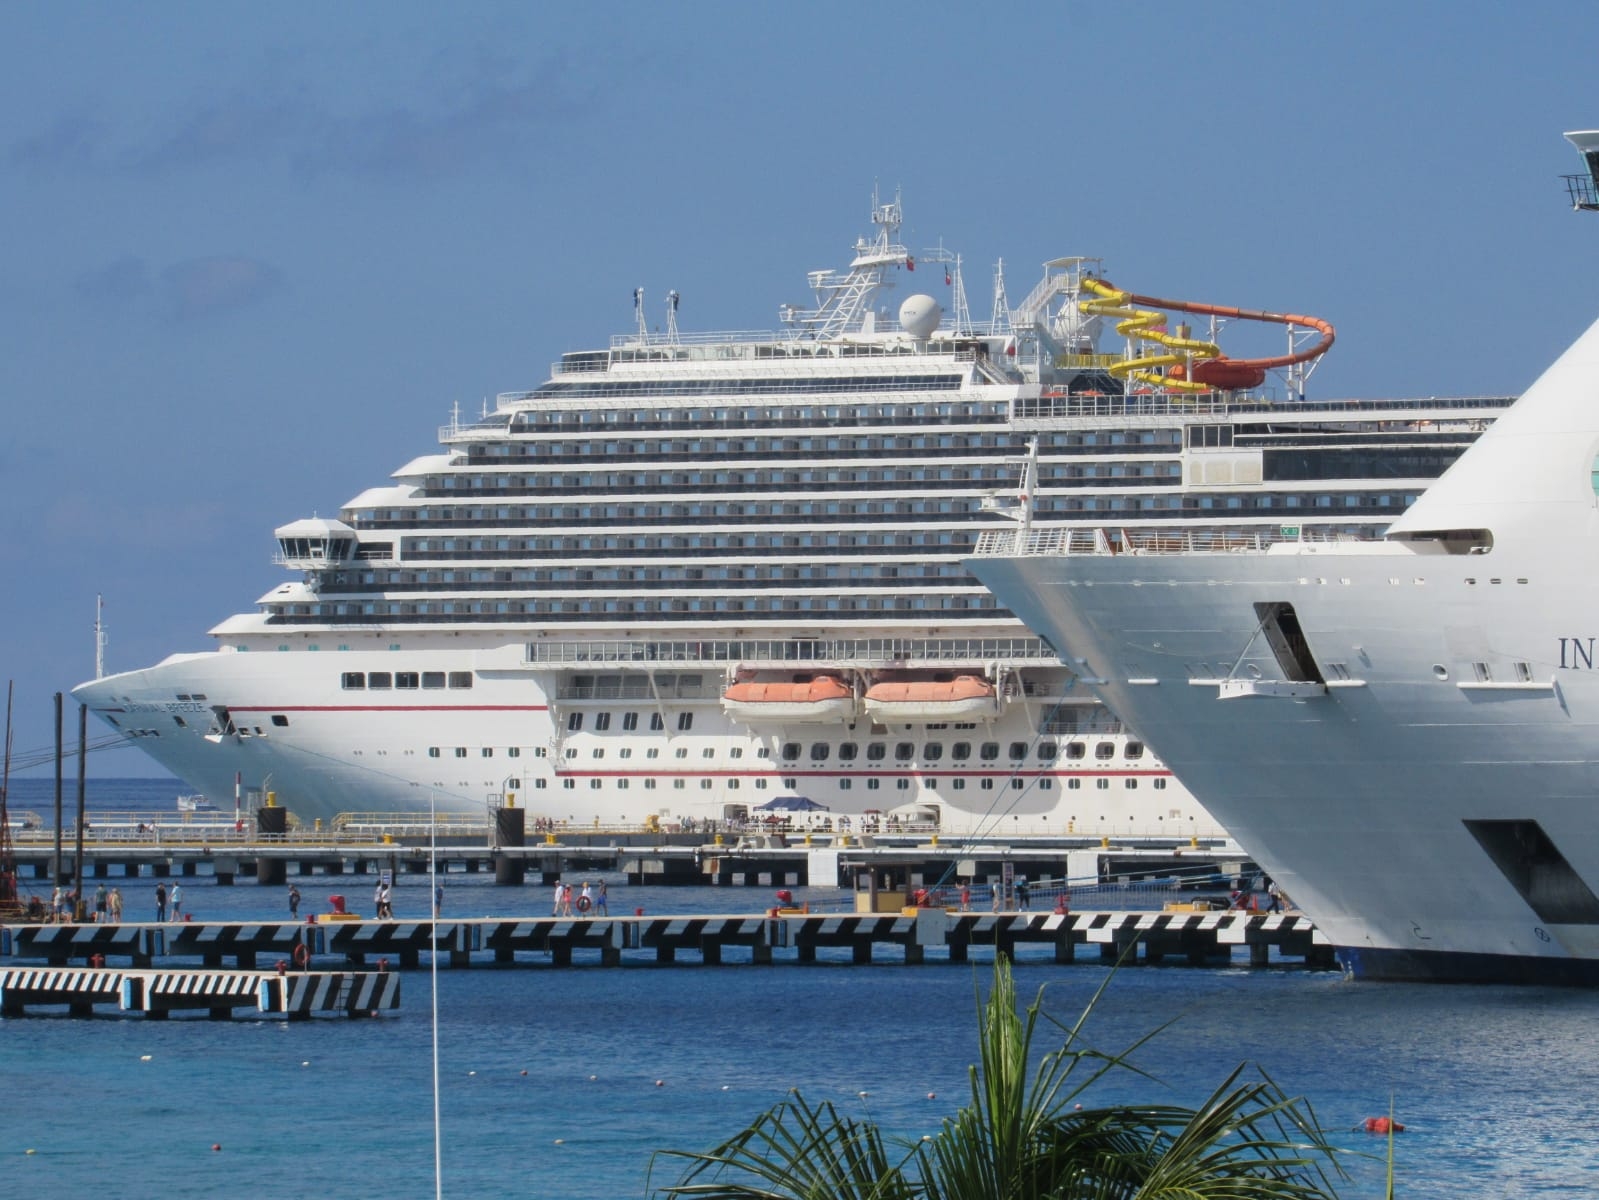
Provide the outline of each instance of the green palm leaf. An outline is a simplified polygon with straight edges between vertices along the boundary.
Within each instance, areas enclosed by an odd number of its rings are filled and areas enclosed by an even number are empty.
[[[969,1070],[970,1101],[942,1123],[938,1136],[921,1142],[886,1138],[875,1122],[843,1117],[830,1102],[812,1105],[796,1092],[727,1141],[707,1151],[662,1151],[660,1156],[687,1164],[680,1180],[655,1194],[713,1200],[1325,1200],[1336,1195],[1330,1177],[1344,1175],[1308,1104],[1283,1092],[1265,1073],[1238,1066],[1198,1108],[1151,1105],[1086,1106],[1081,1099],[1092,1086],[1113,1070],[1140,1073],[1128,1057],[1162,1030],[1156,1029],[1115,1055],[1084,1045],[1084,1028],[1110,981],[1109,977],[1070,1026],[1044,1014],[1044,990],[1019,1014],[1009,962],[997,958],[990,997],[979,1005],[978,1063]],[[1043,1020],[1063,1033],[1061,1044],[1033,1065],[1031,1051]]]

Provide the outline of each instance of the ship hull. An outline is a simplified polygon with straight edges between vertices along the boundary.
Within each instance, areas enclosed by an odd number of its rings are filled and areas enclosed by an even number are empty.
[[[535,821],[559,827],[641,827],[653,822],[737,820],[774,796],[798,791],[828,810],[800,820],[809,825],[919,804],[937,813],[939,833],[1014,836],[1221,838],[1227,834],[1109,713],[1087,709],[1071,735],[1040,740],[1035,730],[1047,707],[1016,703],[999,719],[948,731],[841,719],[827,725],[739,720],[722,712],[722,675],[707,664],[698,696],[665,702],[645,696],[606,699],[523,661],[524,642],[475,644],[453,638],[435,650],[179,654],[157,666],[81,684],[73,695],[199,793],[231,795],[238,775],[247,792],[272,793],[300,822],[330,825],[340,814],[483,813],[511,798]],[[471,688],[377,692],[344,688],[347,676],[452,677],[465,662],[473,665]],[[1080,759],[1042,759],[1035,747],[1071,738],[1086,748]],[[969,758],[955,761],[956,744],[969,747]],[[1027,747],[1025,759],[1009,757],[1015,746]]]
[[[1582,601],[1599,582],[1590,568],[1552,570],[1547,559],[1501,547],[1493,562],[1379,543],[1356,550],[1244,555],[979,557],[970,563],[978,577],[1085,676],[1332,940],[1349,970],[1365,977],[1573,982],[1590,978],[1599,952],[1599,845],[1593,806],[1599,791],[1599,689]],[[1262,613],[1289,603],[1324,686],[1294,681],[1262,631]]]

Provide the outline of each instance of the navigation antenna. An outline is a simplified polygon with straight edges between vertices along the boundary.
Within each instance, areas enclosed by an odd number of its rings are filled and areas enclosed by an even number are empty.
[[[1566,132],[1563,136],[1582,154],[1587,170],[1586,174],[1563,176],[1574,211],[1599,211],[1599,130]]]
[[[668,344],[676,345],[679,341],[677,322],[677,314],[680,297],[679,292],[674,289],[667,293],[667,327],[666,336]]]
[[[806,338],[824,340],[852,333],[871,333],[875,327],[874,298],[880,289],[894,286],[886,280],[889,268],[915,269],[915,258],[906,247],[895,240],[902,223],[902,208],[897,190],[893,202],[882,202],[874,186],[871,220],[879,229],[871,242],[858,238],[850,268],[846,273],[825,269],[808,272],[808,280],[817,302],[815,308],[805,309],[786,304],[779,309],[781,320]]]
[[[633,298],[639,343],[647,345],[648,339],[647,321],[644,312],[644,288],[636,287],[633,294]]]
[[[103,594],[97,594],[96,604],[95,633],[95,678],[99,679],[105,677],[105,652],[107,644],[107,633],[103,619]]]
[[[921,251],[921,260],[925,263],[942,265],[944,269],[944,283],[952,289],[950,305],[954,332],[957,336],[972,334],[973,328],[961,271],[961,256],[945,248],[941,241],[936,248]]]
[[[1006,292],[1002,258],[997,261],[994,273],[993,302],[990,328],[992,333],[1009,333],[1012,329],[1011,313]]]

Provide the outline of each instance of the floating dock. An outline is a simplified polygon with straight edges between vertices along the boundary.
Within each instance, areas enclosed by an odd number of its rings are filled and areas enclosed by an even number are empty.
[[[1276,914],[1235,911],[963,912],[934,907],[863,913],[813,913],[788,908],[747,915],[529,917],[426,921],[232,922],[189,921],[170,924],[0,926],[0,957],[39,961],[58,967],[125,957],[136,970],[187,958],[215,971],[227,961],[247,971],[264,959],[285,967],[311,966],[333,957],[344,967],[417,968],[424,954],[439,953],[439,963],[462,969],[484,961],[501,966],[567,967],[586,962],[601,966],[688,963],[815,964],[823,951],[847,951],[847,963],[965,963],[974,947],[1013,957],[1022,946],[1049,947],[1055,963],[1073,963],[1083,949],[1097,961],[1227,963],[1241,949],[1252,967],[1291,963],[1329,969],[1335,965],[1332,946],[1307,918],[1295,913]]]
[[[120,1012],[138,1014],[151,1019],[165,1019],[175,1012],[203,1011],[214,1020],[229,1019],[242,1009],[254,1014],[295,1020],[322,1013],[363,1018],[399,1008],[400,976],[383,972],[291,972],[235,970],[123,970],[99,966],[88,968],[0,968],[0,1016],[15,1018],[43,1008],[65,1008],[73,1016],[91,1016],[97,1008],[111,1006]]]

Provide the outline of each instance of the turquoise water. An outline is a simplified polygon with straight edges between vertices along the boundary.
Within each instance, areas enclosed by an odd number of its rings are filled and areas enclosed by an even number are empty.
[[[706,1148],[797,1087],[912,1137],[931,1132],[963,1100],[975,1047],[975,1000],[988,966],[756,966],[442,970],[439,975],[445,1195],[583,1200],[643,1195],[653,1148]],[[0,1022],[0,1070],[13,1098],[1,1143],[0,1197],[109,1196],[174,1200],[266,1188],[277,1194],[406,1198],[432,1195],[432,1113],[427,971],[406,973],[401,1015],[374,1021],[302,1022],[38,1018]],[[1397,1140],[1401,1197],[1572,1195],[1599,1192],[1591,1082],[1599,1068],[1590,1033],[1599,1015],[1599,995],[1580,991],[1355,984],[1324,972],[1132,967],[1120,971],[1093,1022],[1094,1044],[1115,1050],[1168,1020],[1175,1023],[1136,1057],[1161,1083],[1124,1078],[1095,1097],[1198,1103],[1239,1060],[1257,1061],[1287,1090],[1307,1096],[1339,1145],[1380,1153],[1383,1141],[1347,1131],[1365,1116],[1395,1111],[1410,1129]],[[758,908],[767,897],[754,889],[613,889],[613,907],[683,912]],[[1024,996],[1047,984],[1050,1010],[1070,1019],[1106,975],[1098,964],[1063,967],[1024,957],[1017,978]],[[186,906],[203,915],[274,917],[284,912],[282,890],[218,886],[204,878],[185,882]],[[488,882],[452,875],[447,884],[451,912],[547,912],[549,889],[494,889]],[[1382,1164],[1355,1160],[1347,1197],[1381,1195]],[[423,911],[427,884],[404,877],[396,908]],[[132,916],[154,880],[125,883]],[[320,906],[325,879],[303,889],[307,911]]]

